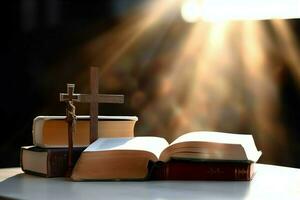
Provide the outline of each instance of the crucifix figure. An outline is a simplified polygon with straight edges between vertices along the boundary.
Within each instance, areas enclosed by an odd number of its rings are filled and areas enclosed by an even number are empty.
[[[73,134],[75,133],[76,121],[75,107],[73,103],[73,101],[78,101],[79,97],[78,94],[74,94],[74,90],[75,86],[74,84],[67,84],[67,94],[63,93],[60,94],[60,101],[62,101],[66,102],[67,106],[66,107],[66,120],[68,124],[68,160],[67,167],[68,167],[66,176],[70,177],[73,166],[72,160],[73,142]]]
[[[90,86],[91,94],[74,94],[74,90],[75,86],[74,84],[67,84],[67,89],[68,93],[60,93],[60,101],[64,101],[67,102],[67,108],[66,112],[67,116],[66,120],[68,124],[68,170],[69,176],[73,166],[72,161],[73,139],[73,135],[75,132],[76,115],[75,114],[75,106],[73,105],[73,101],[85,103],[90,103],[90,143],[94,142],[98,137],[98,103],[124,103],[124,95],[116,95],[102,94],[98,94],[99,87],[98,82],[99,81],[98,74],[98,67],[91,67],[90,74]]]

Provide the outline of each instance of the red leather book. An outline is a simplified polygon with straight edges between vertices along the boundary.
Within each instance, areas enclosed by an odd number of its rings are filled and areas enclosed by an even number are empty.
[[[224,161],[220,162],[208,161],[199,162],[189,161],[181,161],[173,160],[166,163],[154,164],[152,170],[150,177],[151,180],[225,180],[232,181],[230,180],[241,181],[247,181],[251,180],[254,174],[254,169],[253,171],[254,164],[247,162],[228,162]]]

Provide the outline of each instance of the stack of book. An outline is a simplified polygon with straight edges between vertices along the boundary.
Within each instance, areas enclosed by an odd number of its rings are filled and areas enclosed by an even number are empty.
[[[65,116],[38,116],[33,121],[33,127],[32,131],[33,139],[33,146],[25,146],[21,147],[20,158],[20,164],[22,169],[25,173],[49,177],[60,177],[65,175],[67,169],[68,137],[67,124],[65,121]],[[98,116],[98,135],[102,137],[134,137],[134,127],[138,118],[133,116]],[[74,163],[77,161],[81,153],[89,144],[89,134],[90,120],[89,116],[77,116],[76,131],[73,137],[73,141],[74,145],[72,158]]]
[[[74,141],[75,146],[73,159],[76,163],[72,172],[71,179],[75,181],[94,180],[251,180],[254,174],[253,165],[261,157],[261,152],[257,150],[252,135],[202,131],[183,134],[170,144],[164,138],[148,136],[138,137],[134,137],[134,127],[137,117],[99,117],[99,134],[101,137],[91,144],[89,144],[89,126],[88,117],[78,119]],[[33,131],[33,142],[35,146],[21,148],[21,165],[23,170],[27,173],[42,175],[48,177],[64,176],[67,168],[67,131],[66,124],[63,117],[59,118],[55,117],[39,117],[34,120]]]

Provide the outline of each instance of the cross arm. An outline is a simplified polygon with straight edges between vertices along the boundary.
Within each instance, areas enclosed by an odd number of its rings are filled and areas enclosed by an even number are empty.
[[[60,100],[61,102],[66,101],[72,101],[70,100],[75,101],[79,101],[80,97],[80,95],[78,94],[72,94],[71,98],[70,99],[70,95],[66,93],[60,93]]]
[[[106,103],[120,103],[120,104],[124,103],[124,95],[119,95],[101,94],[95,95],[94,97],[88,94],[79,94],[79,102],[87,103],[91,102]]]

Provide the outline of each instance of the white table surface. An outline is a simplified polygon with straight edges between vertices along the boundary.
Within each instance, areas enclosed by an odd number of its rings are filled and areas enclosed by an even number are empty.
[[[300,199],[300,169],[276,166],[273,165],[255,164],[256,174],[251,182],[243,181],[167,181],[117,182],[72,182],[63,178],[44,178],[25,174],[21,172],[19,168],[5,169],[0,169],[0,179],[3,179],[0,183],[0,197],[6,197],[16,199],[74,199],[142,199],[169,200],[183,199],[187,200],[200,199],[280,199],[284,200],[291,199]]]

